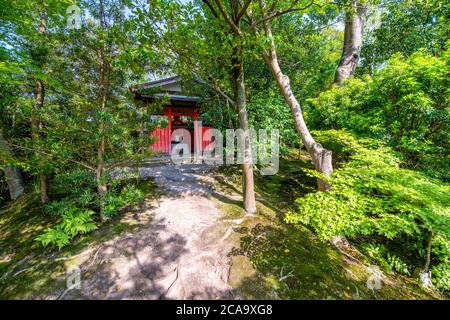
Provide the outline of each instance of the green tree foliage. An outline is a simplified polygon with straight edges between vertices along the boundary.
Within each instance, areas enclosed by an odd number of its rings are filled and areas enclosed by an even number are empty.
[[[440,277],[444,279],[449,276],[444,271],[448,262],[448,249],[450,238],[450,187],[420,173],[399,167],[399,161],[388,148],[383,146],[379,141],[358,139],[345,132],[332,130],[315,133],[320,137],[319,141],[339,154],[341,163],[329,179],[332,189],[328,192],[311,193],[297,200],[298,210],[287,215],[286,221],[292,223],[302,223],[312,226],[320,238],[327,239],[337,235],[344,235],[352,239],[366,237],[401,245],[404,251],[408,251],[411,256],[420,256],[425,260],[427,255],[425,243],[430,233],[435,236],[433,242],[444,242],[446,249],[441,252],[432,251],[432,260],[438,270],[442,270]],[[387,252],[381,247],[366,247],[366,253],[387,265],[391,269],[406,274],[410,273],[408,266],[394,254]],[[309,174],[318,175],[312,169]],[[450,289],[442,285],[441,289]],[[437,267],[441,262],[445,265]],[[418,265],[424,262],[419,260]]]
[[[34,176],[43,169],[49,176],[52,201],[45,207],[45,211],[52,212],[59,222],[37,239],[44,245],[65,246],[74,236],[92,231],[101,221],[113,215],[127,204],[136,203],[142,198],[142,194],[135,186],[135,179],[116,182],[111,173],[125,163],[136,162],[148,155],[142,147],[151,145],[151,140],[138,132],[143,128],[151,132],[152,128],[146,117],[148,107],[133,102],[128,86],[141,79],[142,75],[151,65],[151,56],[142,54],[137,43],[133,25],[135,21],[126,1],[106,0],[102,1],[78,1],[82,16],[80,28],[71,29],[67,27],[67,9],[71,1],[41,1],[36,4],[14,1],[2,13],[0,17],[8,28],[0,27],[4,36],[0,52],[0,85],[3,90],[0,99],[0,121],[4,128],[14,153],[14,159],[8,159]],[[34,109],[34,83],[38,80],[42,81],[45,89],[44,104],[38,111]],[[30,118],[38,118],[41,124],[38,141],[31,138]],[[38,32],[39,21],[43,13],[46,17],[47,29],[45,36]],[[101,160],[102,168],[99,173],[99,144],[104,143]],[[107,191],[101,195],[94,187],[101,184]],[[98,179],[92,184],[92,178],[97,174]],[[76,183],[76,177],[85,179],[81,182]],[[146,63],[146,67],[138,68]]]
[[[58,44],[58,37],[54,36],[56,30],[60,30],[62,23],[61,12],[72,2],[63,0],[14,1],[2,1],[0,15],[0,28],[1,40],[0,59],[2,78],[8,80],[3,82],[2,89],[6,87],[5,96],[0,99],[0,122],[7,140],[14,144],[14,138],[22,138],[28,135],[35,141],[32,145],[34,151],[32,156],[23,157],[22,161],[15,159],[8,159],[9,165],[21,166],[33,176],[41,176],[45,181],[46,173],[50,167],[42,153],[37,151],[43,147],[40,137],[41,131],[40,113],[44,107],[38,101],[37,85],[40,84],[40,97],[45,97],[45,87],[49,81],[47,61],[53,57],[50,48]],[[46,192],[47,188],[43,186],[42,200],[46,202],[47,198]],[[21,150],[12,150],[11,154],[19,155],[25,151]],[[48,32],[48,24],[52,25],[51,35]]]
[[[53,185],[53,195],[61,198],[61,200],[55,200],[46,205],[45,209],[45,213],[57,218],[58,222],[55,226],[49,228],[41,235],[36,240],[40,242],[45,246],[54,245],[60,248],[70,243],[73,238],[80,234],[84,234],[96,229],[100,221],[95,218],[100,208],[103,208],[102,214],[105,218],[109,218],[115,215],[121,209],[129,205],[138,205],[143,199],[143,193],[138,189],[133,182],[137,177],[132,172],[118,179],[112,181],[112,184],[105,196],[99,197],[96,191],[96,179],[94,174],[86,170],[73,170],[59,174],[54,178]],[[66,188],[70,185],[69,192]]]
[[[10,165],[21,169],[32,193],[43,176],[48,177],[50,202],[40,208],[54,223],[35,239],[44,246],[63,248],[79,235],[89,233],[128,206],[137,206],[144,199],[136,171],[125,172],[124,167],[136,164],[151,153],[144,150],[153,142],[144,133],[154,129],[147,119],[154,107],[133,102],[129,87],[145,78],[165,74],[179,74],[189,87],[188,94],[201,96],[205,123],[220,129],[251,126],[256,129],[279,129],[284,147],[302,147],[289,104],[297,121],[303,113],[308,126],[300,124],[300,133],[315,129],[312,135],[333,153],[333,174],[327,177],[313,170],[304,170],[310,175],[327,181],[332,188],[327,192],[312,192],[308,187],[294,194],[306,195],[296,201],[296,209],[285,217],[289,223],[309,225],[323,241],[344,234],[370,259],[389,271],[415,277],[418,269],[432,271],[434,285],[441,290],[450,290],[450,225],[448,173],[449,163],[449,97],[450,51],[447,47],[449,4],[440,0],[356,1],[367,7],[372,18],[380,18],[379,23],[368,22],[357,75],[339,87],[331,86],[342,50],[343,34],[341,25],[343,14],[354,1],[301,0],[223,1],[117,0],[0,0],[0,129],[10,150],[0,153],[0,168]],[[81,8],[81,29],[69,29],[66,9],[74,3]],[[331,164],[330,152],[309,152],[318,169],[327,158]],[[0,202],[6,196],[5,179],[0,175]],[[319,146],[313,139],[307,139],[310,151]],[[282,68],[270,71],[270,60]],[[44,98],[37,107],[38,94]]]
[[[364,39],[364,44],[362,50],[362,64],[358,73],[361,74],[368,72],[373,73],[395,53],[400,53],[405,56],[409,56],[420,49],[424,49],[434,55],[438,55],[446,46],[446,41],[449,37],[448,19],[450,11],[448,2],[439,0],[414,0],[386,1],[382,0],[378,10],[372,6],[371,14],[374,21],[371,30]]]
[[[441,155],[449,154],[449,137],[448,124],[450,115],[448,106],[450,101],[449,91],[450,79],[448,75],[450,71],[449,57],[450,51],[446,50],[441,57],[435,57],[423,52],[418,52],[405,59],[399,55],[395,55],[389,62],[387,66],[375,74],[373,78],[367,76],[362,79],[354,79],[349,81],[341,88],[336,87],[322,94],[316,99],[310,100],[309,115],[316,128],[346,128],[360,134],[383,140],[402,156],[403,165],[412,169],[419,169],[425,172],[430,176],[448,180],[449,158]]]

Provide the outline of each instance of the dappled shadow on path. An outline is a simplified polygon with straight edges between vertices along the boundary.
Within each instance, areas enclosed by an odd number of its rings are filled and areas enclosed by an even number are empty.
[[[80,266],[82,270],[82,288],[62,295],[64,299],[212,299],[236,298],[226,280],[226,274],[228,269],[227,254],[231,248],[223,239],[225,230],[217,222],[222,213],[208,199],[212,192],[212,180],[204,172],[210,168],[202,166],[179,167],[167,165],[167,166],[140,168],[141,176],[145,179],[151,176],[164,192],[152,211],[153,217],[151,222],[143,228],[113,241],[105,242],[91,258]]]
[[[234,185],[229,183],[220,175],[216,175],[212,172],[218,167],[204,164],[192,164],[172,165],[158,166],[147,168],[141,168],[140,173],[144,178],[150,176],[154,178],[157,183],[165,192],[165,197],[171,199],[178,199],[183,198],[187,195],[194,196],[211,197],[223,203],[235,205],[242,207],[242,191],[237,189]],[[221,192],[213,187],[216,183],[226,188],[228,192]]]
[[[80,265],[82,272],[81,276],[82,280],[81,290],[74,290],[65,298],[114,299],[122,299],[126,298],[137,299],[163,299],[172,282],[176,281],[177,273],[177,261],[183,253],[187,252],[186,239],[177,233],[161,239],[160,235],[166,228],[166,221],[161,219],[152,223],[149,229],[120,239],[102,246],[91,261],[87,261],[85,265]]]

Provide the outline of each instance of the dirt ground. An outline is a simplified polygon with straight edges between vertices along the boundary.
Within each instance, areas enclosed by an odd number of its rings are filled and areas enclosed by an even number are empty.
[[[64,291],[59,298],[66,299],[80,298],[105,299],[234,299],[239,298],[228,283],[231,263],[228,255],[233,245],[228,239],[232,232],[232,224],[239,224],[240,220],[224,222],[220,220],[223,215],[211,198],[211,193],[213,180],[206,173],[210,168],[205,165],[170,165],[140,168],[141,177],[153,177],[155,181],[165,192],[156,205],[140,215],[150,217],[151,223],[132,235],[126,234],[116,239],[108,241],[98,249],[79,254],[77,259],[71,259],[70,266],[78,266],[82,271],[80,275],[81,284],[79,290]]]

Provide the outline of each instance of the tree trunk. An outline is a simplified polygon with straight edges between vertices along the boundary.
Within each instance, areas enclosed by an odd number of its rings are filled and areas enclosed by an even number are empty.
[[[236,43],[233,49],[232,64],[233,65],[232,72],[233,91],[236,110],[238,113],[239,128],[244,132],[244,146],[242,170],[243,176],[242,187],[243,185],[243,196],[244,208],[247,214],[251,215],[256,213],[256,202],[254,188],[253,159],[251,140],[248,122],[248,116],[246,106],[246,91],[244,73],[244,61],[242,54],[240,41],[241,33],[235,33],[235,37]],[[240,26],[240,19],[239,15],[240,9],[237,1],[231,1],[230,3],[232,15],[232,19],[235,25],[239,28]]]
[[[322,145],[314,140],[308,129],[303,117],[300,105],[292,92],[288,76],[284,75],[282,72],[278,62],[275,45],[272,34],[270,25],[268,21],[265,21],[264,25],[266,33],[270,40],[271,46],[269,52],[263,52],[263,56],[264,60],[271,71],[285,100],[289,106],[293,114],[296,128],[302,140],[314,163],[316,171],[328,176],[333,172],[332,164],[332,152],[322,147]],[[318,191],[325,191],[329,189],[330,185],[322,179],[318,179]]]
[[[103,175],[105,167],[104,159],[105,155],[105,138],[103,135],[100,139],[97,149],[97,162],[96,177],[98,194],[101,195],[105,194],[107,191],[107,187],[103,180]],[[99,110],[104,111],[106,106],[106,97],[105,72],[105,64],[104,49],[103,44],[99,51],[99,55],[100,59],[99,64],[99,79],[100,77],[99,86]],[[104,133],[104,126],[102,120],[100,120],[99,129],[101,135],[105,134]]]
[[[357,0],[353,0],[352,3],[351,8],[346,11],[343,49],[342,54],[335,76],[335,83],[342,85],[344,81],[348,79],[355,71],[359,60],[363,37],[363,31],[365,19],[367,11],[367,5],[360,5]]]
[[[15,200],[25,192],[25,185],[22,176],[21,171],[16,167],[12,165],[8,165],[4,168],[4,172],[6,179],[7,184],[11,199]],[[0,147],[2,148],[2,152],[4,152],[7,157],[11,155],[11,150],[9,145],[3,135],[2,129],[0,127]]]
[[[430,231],[427,238],[426,243],[426,260],[423,268],[419,275],[420,280],[425,287],[430,288],[432,287],[432,277],[430,269],[431,259],[431,253],[432,241],[434,236],[433,232]]]
[[[235,59],[232,77],[233,78],[234,92],[234,97],[238,114],[239,124],[239,128],[242,129],[245,134],[244,151],[244,157],[242,166],[243,176],[243,187],[244,209],[248,214],[252,214],[256,213],[256,204],[254,188],[253,162],[252,155],[252,150],[249,131],[248,120],[248,116],[246,108],[246,94],[244,78],[244,69],[242,60]]]
[[[43,125],[39,118],[39,113],[42,108],[44,104],[45,90],[44,82],[40,79],[36,81],[35,88],[35,101],[33,113],[31,121],[31,133],[32,139],[36,147],[39,148],[40,132],[43,127]],[[36,152],[36,156],[39,161],[39,172],[38,174],[40,186],[40,195],[41,203],[44,204],[49,201],[48,190],[48,179],[47,175],[43,169],[42,170],[43,161],[41,161],[41,156],[38,150]],[[39,33],[46,34],[47,30],[47,22],[45,14],[42,13],[39,28]]]
[[[99,110],[104,111],[106,107],[107,92],[108,90],[107,88],[109,80],[109,70],[105,55],[105,46],[102,42],[99,49],[99,61],[98,65],[99,79]],[[100,120],[99,129],[100,133],[102,136],[100,139],[99,144],[97,148],[97,166],[96,173],[97,191],[100,196],[104,195],[107,191],[107,186],[103,180],[103,176],[105,168],[105,139],[103,129],[104,129],[103,120]],[[100,13],[99,11],[100,19],[100,26],[103,30],[105,25],[104,17],[104,13],[103,0],[100,0]]]
[[[106,185],[103,180],[103,175],[105,168],[105,137],[103,136],[100,139],[97,149],[97,168],[96,172],[97,180],[97,191],[100,196],[104,195],[108,190]],[[99,108],[101,111],[105,110],[106,104],[106,96],[107,92],[105,82],[105,66],[104,47],[100,48],[100,53],[99,72],[100,76],[99,91]],[[101,135],[105,134],[103,131],[104,129],[103,120],[100,120],[99,129]]]
[[[103,181],[104,165],[105,142],[104,138],[102,138],[99,144],[97,152],[97,167],[96,174],[97,190],[99,195],[104,195],[107,191],[107,187]]]

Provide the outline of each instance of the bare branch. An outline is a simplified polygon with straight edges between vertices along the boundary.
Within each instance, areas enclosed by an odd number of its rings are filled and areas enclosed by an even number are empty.
[[[234,100],[229,97],[220,87],[216,79],[209,75],[207,78],[210,83],[212,84],[213,89],[223,97],[235,108],[236,104]]]
[[[254,23],[249,27],[249,31],[253,31],[258,25],[263,23],[276,17],[289,13],[298,11],[302,11],[307,9],[314,5],[321,7],[321,6],[315,3],[315,0],[312,0],[309,4],[305,6],[300,8],[296,8],[294,7],[297,3],[299,1],[294,1],[292,5],[287,9],[275,12],[264,17],[260,20]]]
[[[41,150],[37,150],[37,151],[33,148],[26,147],[7,142],[7,144],[15,148],[36,152],[39,154],[48,156],[53,157],[59,158],[63,160],[68,160],[66,161],[71,162],[79,165],[89,170],[90,171],[95,172],[95,168],[92,167],[86,164],[72,159],[55,156],[55,155]]]
[[[203,4],[204,2],[208,7],[214,16],[215,18],[219,18],[219,15],[212,4],[211,4],[209,0],[203,0]]]
[[[247,0],[242,7],[240,11],[237,16],[236,20],[239,21],[246,13],[248,8],[252,1],[253,0]]]
[[[267,12],[268,13],[270,14],[274,12],[277,4],[277,1],[274,1],[271,6]]]
[[[222,15],[235,33],[238,35],[242,35],[242,31],[240,29],[233,21],[227,13],[221,1],[222,0],[215,0],[215,2],[217,5]]]

